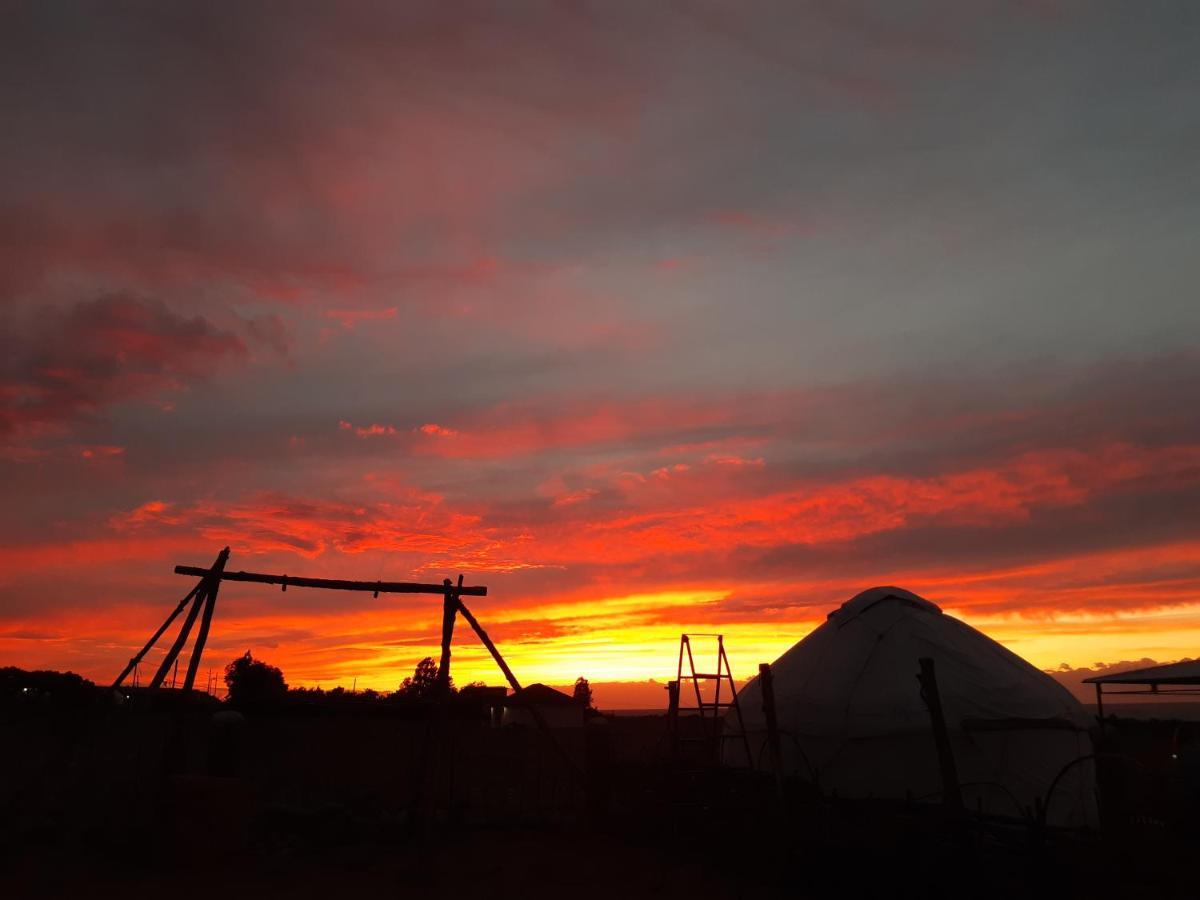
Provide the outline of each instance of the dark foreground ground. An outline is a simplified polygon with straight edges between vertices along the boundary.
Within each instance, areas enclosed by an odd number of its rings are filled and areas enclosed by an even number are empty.
[[[4,896],[16,898],[358,898],[693,898],[904,897],[1193,898],[1200,896],[1196,844],[1166,835],[1124,842],[1052,837],[1043,846],[1029,846],[1023,834],[975,832],[965,835],[928,815],[870,809],[802,812],[789,823],[763,821],[731,827],[729,822],[701,816],[657,831],[634,823],[602,830],[580,827],[434,827],[415,833],[409,826],[349,821],[344,811],[331,810],[265,828],[240,850],[224,848],[220,832],[203,841],[181,841],[166,833],[136,846],[64,841],[53,835],[6,845],[3,855]]]
[[[767,772],[700,767],[665,753],[663,717],[601,720],[556,736],[554,747],[535,730],[491,727],[478,717],[379,706],[248,710],[231,721],[222,707],[116,706],[89,701],[71,705],[12,705],[0,719],[0,898],[236,899],[241,898],[654,898],[897,897],[1200,898],[1200,851],[1194,726],[1178,722],[1109,722],[1101,771],[1102,831],[1086,835],[1040,830],[1032,819],[1001,821],[974,814],[955,820],[937,803],[839,801],[798,780],[779,785]]]
[[[684,859],[661,849],[587,835],[520,830],[491,830],[455,835],[443,841],[416,841],[385,845],[369,843],[325,848],[317,852],[246,855],[213,862],[203,859],[167,861],[147,859],[116,860],[98,852],[72,857],[53,847],[26,848],[16,862],[12,897],[30,898],[93,897],[252,898],[277,897],[310,898],[359,897],[386,898],[594,898],[740,896],[770,897],[797,896],[794,891],[747,883],[722,866]]]

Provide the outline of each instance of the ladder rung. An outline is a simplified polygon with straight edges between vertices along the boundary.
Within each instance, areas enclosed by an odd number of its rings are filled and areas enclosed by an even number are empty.
[[[718,673],[692,673],[694,674],[681,676],[686,679],[710,679],[708,680],[726,678],[730,676]]]

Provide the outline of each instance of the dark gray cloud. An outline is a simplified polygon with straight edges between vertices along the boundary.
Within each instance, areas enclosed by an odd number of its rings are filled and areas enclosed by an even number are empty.
[[[201,316],[180,316],[161,302],[124,295],[108,295],[63,309],[46,310],[30,322],[6,331],[0,351],[5,387],[0,415],[0,433],[64,424],[78,417],[93,414],[112,403],[178,390],[194,379],[212,373],[228,359],[246,356],[245,344],[234,334],[220,329]]]
[[[1103,568],[1103,557],[1110,552],[1192,542],[1197,538],[1197,523],[1191,512],[1200,502],[1200,486],[1186,488],[1168,487],[1129,489],[1066,508],[1040,507],[1032,510],[1028,519],[977,525],[914,522],[898,528],[843,542],[781,546],[762,552],[738,551],[730,562],[761,573],[805,580],[879,578],[884,573],[938,576],[947,571],[981,574],[1007,572],[1060,559],[1079,558],[1078,567],[1067,573],[1040,575],[994,602],[972,606],[977,613],[1002,613],[1015,607],[1028,610],[1071,611],[1070,590],[1098,586],[1108,609],[1138,605],[1123,589],[1158,582],[1183,591],[1179,602],[1200,592],[1200,563],[1174,558],[1165,562],[1148,561],[1111,571]],[[1096,608],[1095,597],[1081,601],[1079,609]],[[1139,597],[1162,603],[1140,589]],[[767,605],[778,605],[778,598],[769,598]]]
[[[691,516],[681,527],[703,530],[700,512],[877,477],[903,480],[912,492],[955,473],[990,471],[1026,454],[1127,446],[1131,458],[1200,444],[1196,233],[1200,230],[1200,17],[1183,3],[1092,3],[835,3],[375,4],[27,4],[8,9],[0,45],[0,303],[5,311],[0,428],[15,446],[0,466],[13,516],[0,523],[1,549],[42,554],[4,583],[0,606],[11,615],[144,598],[167,585],[123,570],[212,539],[221,528],[309,553],[338,536],[355,549],[398,490],[439,495],[442,508],[511,535],[526,527],[545,543],[624,515]],[[564,567],[495,574],[498,604],[552,596],[565,577],[596,593],[760,579],[724,606],[730,618],[777,620],[886,571],[975,571],[1191,540],[1193,483],[1174,457],[1175,489],[1146,475],[1068,505],[1030,501],[1029,517],[951,523],[932,514],[852,539],[750,541],[729,525],[723,546],[700,553],[657,551],[617,565],[573,547]],[[1177,559],[1064,576],[1046,586],[1120,599],[1123,580],[1157,584],[1172,603],[1195,574]],[[192,514],[191,521],[134,534],[111,525],[150,501]],[[506,451],[438,454],[413,430],[432,422]],[[305,565],[355,569],[418,564],[377,550],[315,556]],[[92,551],[107,561],[98,591],[58,570]],[[788,582],[824,578],[828,596],[788,599]],[[329,598],[289,596],[299,614],[330,613]],[[294,552],[263,553],[263,567],[299,564]],[[690,465],[692,476],[653,481],[656,469]],[[743,458],[738,469],[708,459],[722,454]]]

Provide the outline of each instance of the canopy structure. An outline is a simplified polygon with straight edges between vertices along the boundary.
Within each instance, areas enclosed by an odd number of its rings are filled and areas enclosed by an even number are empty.
[[[933,661],[949,745],[955,760],[962,799],[967,808],[997,815],[1026,816],[1046,806],[1046,821],[1056,825],[1094,826],[1097,822],[1095,799],[1088,712],[1058,682],[985,635],[941,611],[937,605],[901,588],[879,587],[861,593],[828,615],[828,620],[785,653],[771,667],[783,765],[789,771],[813,779],[824,792],[846,797],[932,800],[942,797],[943,785],[930,711],[917,678],[922,658]],[[760,678],[748,684],[739,697],[747,730],[765,733]]]
[[[1124,671],[1085,679],[1085,683],[1090,683],[1099,685],[1108,684],[1137,685],[1148,686],[1154,693],[1159,685],[1178,686],[1200,686],[1200,660],[1190,660],[1176,663]]]
[[[1110,691],[1109,694],[1151,694],[1168,695],[1200,693],[1200,660],[1186,660],[1176,663],[1123,671],[1084,679],[1084,683],[1094,684],[1096,689],[1097,710],[1102,726],[1104,721],[1103,700],[1105,685],[1124,685],[1142,689]],[[1160,686],[1166,686],[1168,690],[1160,690]]]

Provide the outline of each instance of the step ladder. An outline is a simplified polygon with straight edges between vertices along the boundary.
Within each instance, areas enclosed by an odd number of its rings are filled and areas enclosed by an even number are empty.
[[[681,635],[676,681],[671,692],[671,707],[672,726],[678,743],[701,742],[709,743],[713,751],[713,759],[722,764],[725,760],[725,744],[731,740],[739,741],[745,754],[745,764],[752,766],[753,761],[722,634],[686,633]],[[717,643],[715,671],[697,671],[692,645],[692,638],[715,638]],[[694,712],[699,716],[701,737],[678,737],[677,718],[680,712],[687,713]],[[705,693],[701,688],[701,682],[715,682],[711,699],[705,699]],[[732,728],[729,713],[732,709],[736,726]],[[727,691],[727,699],[723,699],[723,689]],[[690,705],[694,696],[695,706]]]

